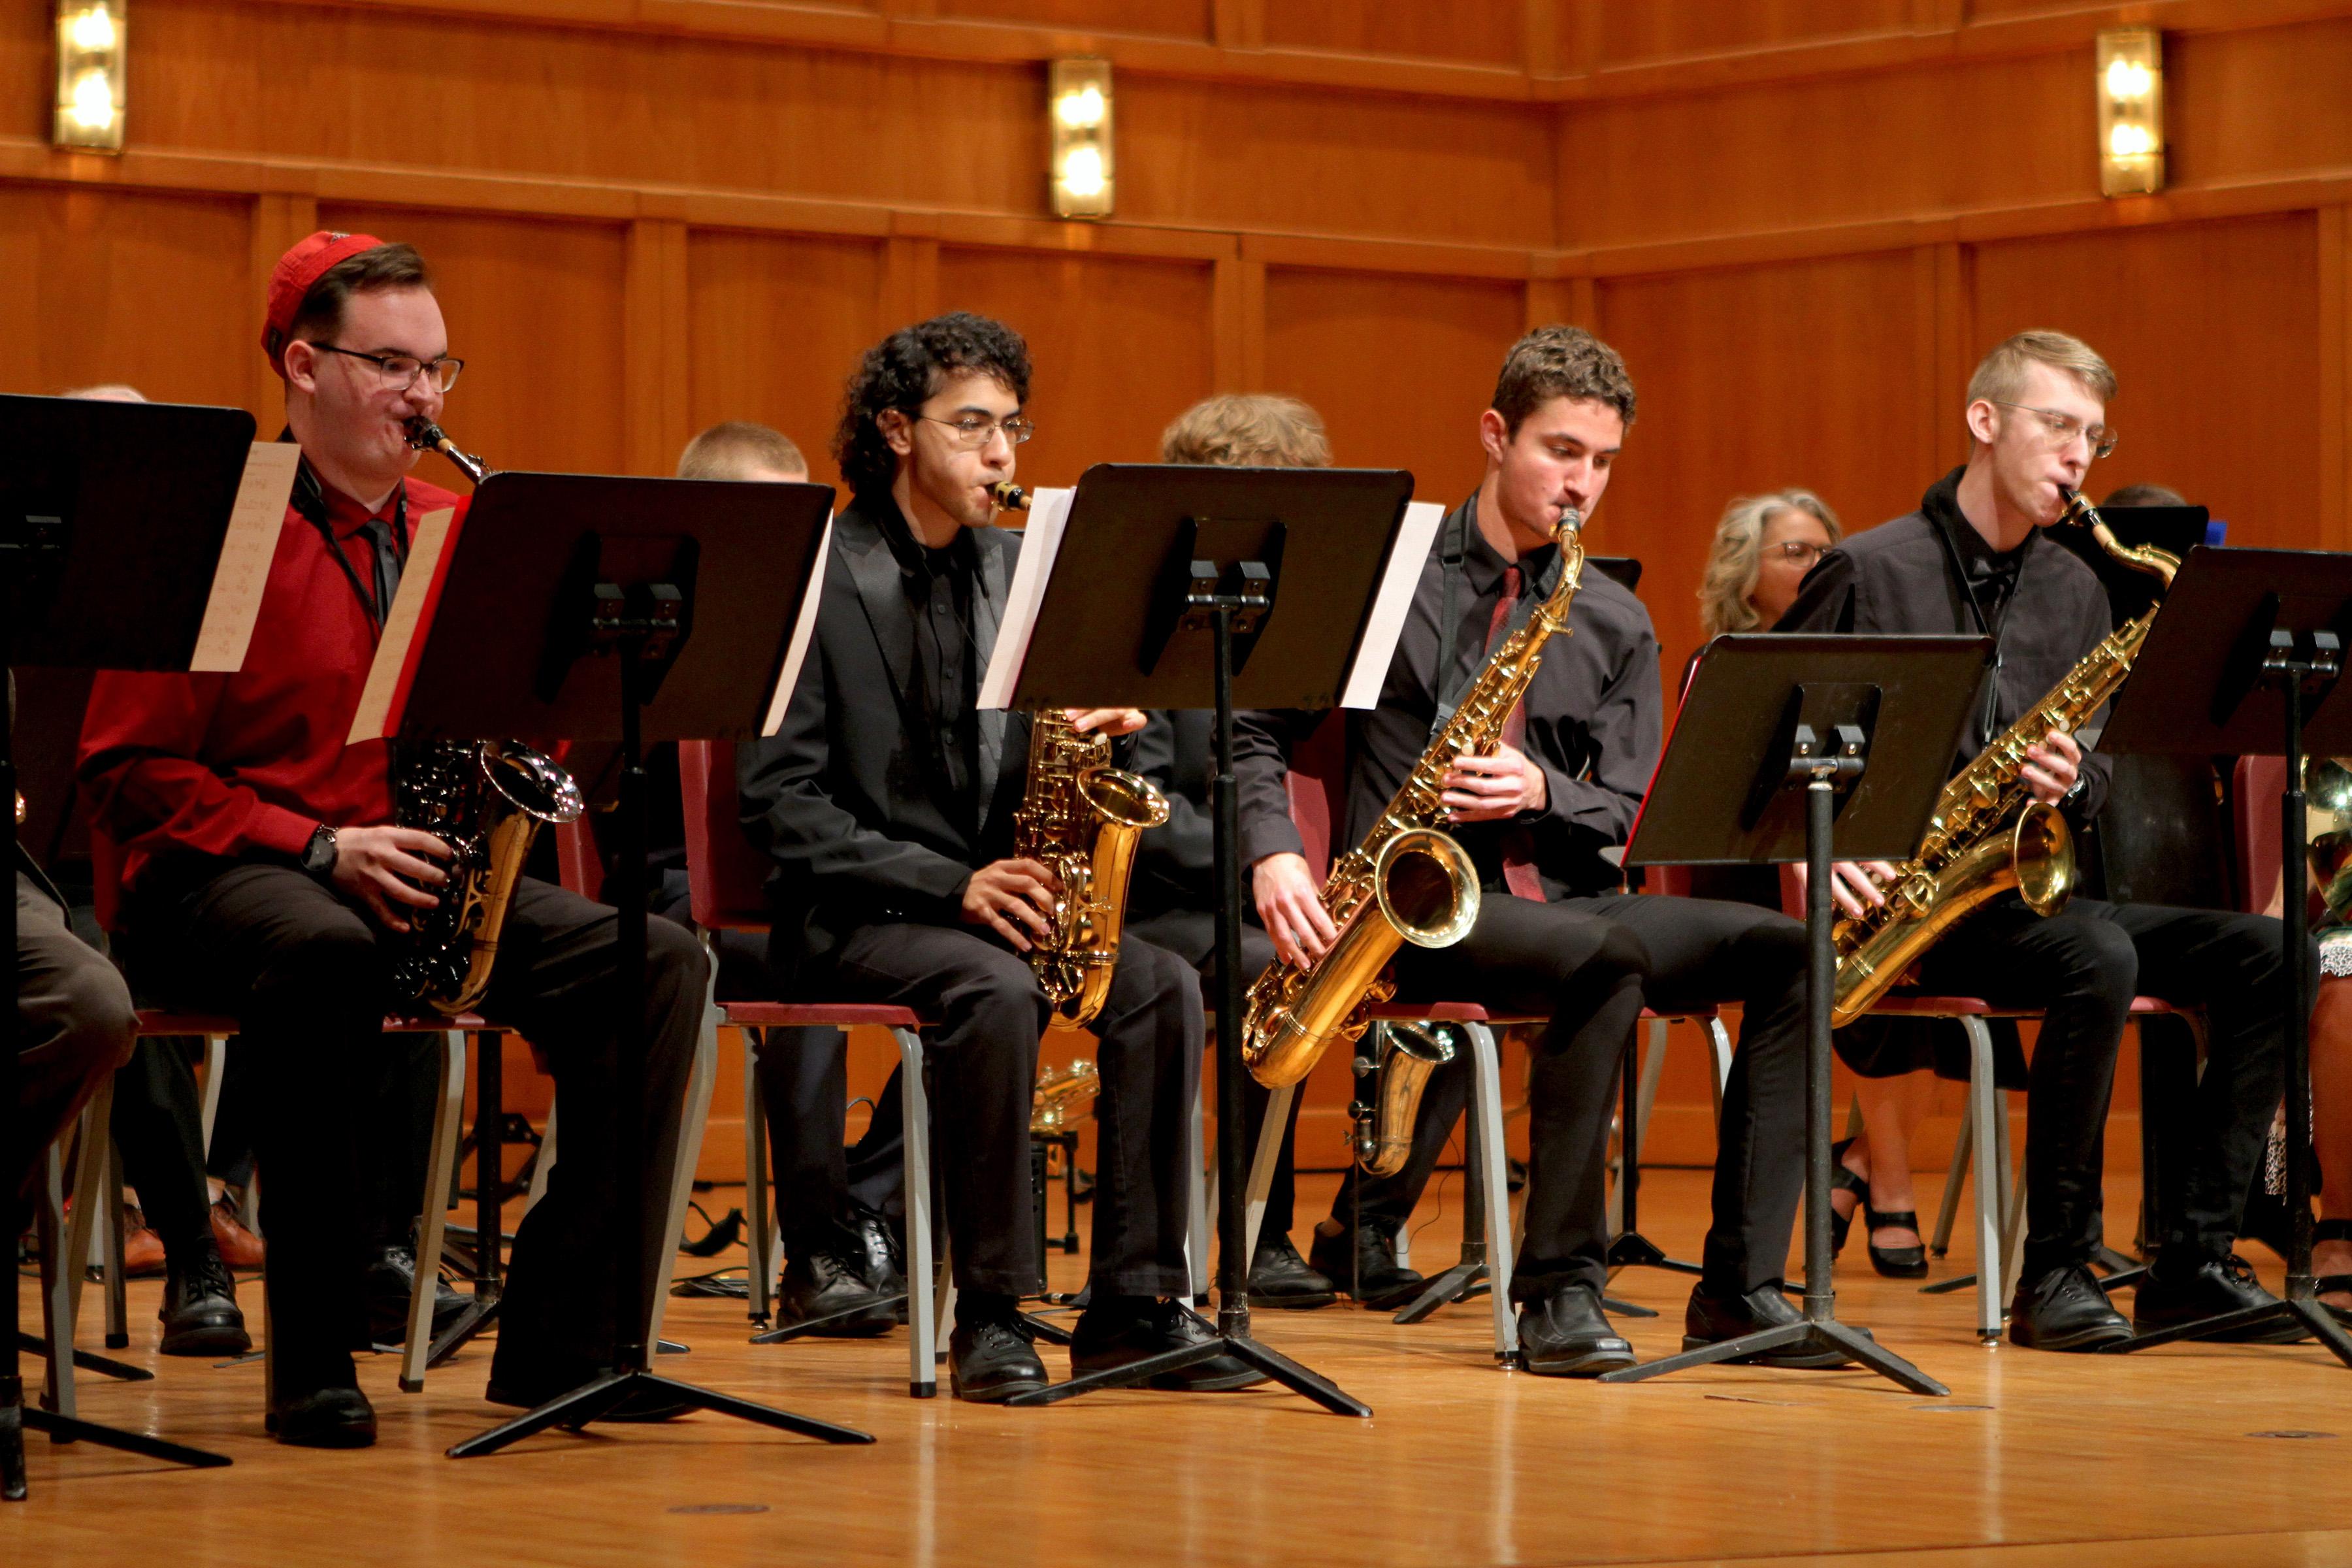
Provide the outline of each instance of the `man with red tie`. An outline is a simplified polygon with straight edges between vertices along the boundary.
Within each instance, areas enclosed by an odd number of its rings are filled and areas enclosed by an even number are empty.
[[[1705,1269],[1685,1313],[1686,1345],[1715,1342],[1794,1318],[1780,1289],[1803,1171],[1803,942],[1799,922],[1746,904],[1627,894],[1608,851],[1624,843],[1658,756],[1662,733],[1657,642],[1642,603],[1600,571],[1584,572],[1565,637],[1555,637],[1493,752],[1458,758],[1444,786],[1453,831],[1480,870],[1485,894],[1474,929],[1451,949],[1401,948],[1394,967],[1401,998],[1459,998],[1549,1018],[1532,1047],[1529,1163],[1524,1239],[1512,1279],[1528,1371],[1592,1377],[1634,1361],[1600,1305],[1606,1272],[1606,1152],[1619,1062],[1644,1004],[1742,1003],[1741,1041],[1725,1093]],[[1360,843],[1504,641],[1557,586],[1561,562],[1554,530],[1566,507],[1591,517],[1635,413],[1634,390],[1620,356],[1583,329],[1555,325],[1531,331],[1511,349],[1478,430],[1486,462],[1479,489],[1444,520],[1425,565],[1377,707],[1347,714],[1349,764],[1339,844]],[[1244,714],[1237,743],[1243,857],[1252,864],[1255,904],[1283,961],[1307,964],[1336,936],[1288,812],[1283,774],[1289,747],[1321,714]],[[1769,1353],[1772,1365],[1836,1364],[1807,1352]],[[1392,1235],[1356,1240],[1392,1257]]]
[[[391,1056],[381,1028],[391,997],[387,943],[446,885],[448,847],[434,836],[393,825],[394,747],[383,741],[344,743],[418,520],[456,498],[411,478],[406,421],[436,417],[458,368],[425,262],[413,248],[367,236],[317,233],[288,251],[272,275],[262,347],[286,383],[288,432],[303,453],[245,665],[237,674],[100,674],[81,736],[79,773],[102,859],[114,862],[121,897],[101,913],[121,932],[133,979],[171,1003],[234,1015],[268,1102],[256,1121],[258,1160],[269,1181],[270,1431],[291,1445],[358,1447],[374,1440],[374,1414],[356,1383],[351,1349],[368,1342],[362,1304],[365,1246],[349,1222],[370,1173],[401,1157],[372,1132]],[[638,1117],[654,1173],[667,1170],[702,1005],[708,963],[688,932],[665,920],[650,922],[646,1077],[618,1079],[616,911],[527,878],[510,904],[484,1016],[524,1033],[551,1058],[566,1131],[564,1160],[519,1233],[488,1389],[492,1401],[532,1407],[613,1362],[618,1205],[642,1205],[648,1279],[667,1244],[667,1179],[625,1195],[614,1190],[611,1136],[616,1103]]]

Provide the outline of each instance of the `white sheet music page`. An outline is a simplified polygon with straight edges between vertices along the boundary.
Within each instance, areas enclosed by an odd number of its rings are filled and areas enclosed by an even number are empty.
[[[770,738],[779,731],[802,668],[817,620],[828,564],[834,518],[829,513],[788,647],[786,656],[777,684],[771,697],[760,733]]]
[[[252,445],[235,500],[190,668],[201,672],[236,672],[242,667],[267,585],[301,448],[293,442],[257,442]]]
[[[1353,665],[1343,689],[1340,706],[1350,709],[1370,709],[1376,706],[1409,608],[1445,509],[1438,503],[1415,501],[1409,503]]]
[[[401,577],[346,740],[346,745],[389,737],[398,724],[393,707],[415,661],[415,645],[425,600],[434,591],[455,510],[452,506],[427,513],[416,521]]]
[[[1007,708],[1021,671],[1053,563],[1067,522],[1074,489],[1033,490],[1029,517],[1013,582],[977,704],[982,709]]]

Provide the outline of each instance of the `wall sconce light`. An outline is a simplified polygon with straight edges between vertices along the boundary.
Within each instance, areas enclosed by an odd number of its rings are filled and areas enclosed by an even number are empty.
[[[122,149],[125,100],[126,23],[123,0],[55,0],[57,69],[52,140],[58,146],[117,153]]]
[[[2160,34],[2153,28],[2105,30],[2097,35],[2096,65],[2102,194],[2110,196],[2157,193],[2164,185],[2163,83]]]
[[[1112,79],[1110,61],[1096,58],[1054,59],[1050,67],[1051,179],[1053,211],[1060,217],[1106,218],[1112,215],[1114,188]]]

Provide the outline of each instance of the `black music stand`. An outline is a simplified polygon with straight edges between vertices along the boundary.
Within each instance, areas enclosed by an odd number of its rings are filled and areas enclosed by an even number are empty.
[[[1602,1376],[1619,1384],[1799,1346],[1834,1351],[1915,1393],[1943,1396],[1948,1389],[1835,1317],[1830,1247],[1831,1024],[1835,980],[1830,868],[1834,860],[1903,859],[1914,853],[1951,767],[1992,651],[1991,639],[1973,637],[1886,637],[1750,634],[1720,637],[1707,646],[1629,841],[1624,864],[1773,864],[1803,858],[1808,868],[1806,1285],[1803,1319]]]
[[[1098,1389],[1134,1386],[1220,1355],[1231,1355],[1332,1413],[1369,1417],[1371,1410],[1319,1375],[1252,1338],[1247,1292],[1246,1163],[1240,1020],[1250,979],[1242,971],[1243,902],[1234,755],[1234,708],[1326,710],[1339,705],[1399,537],[1412,479],[1397,470],[1230,468],[1201,466],[1097,465],[1081,478],[1010,704],[1020,708],[1122,706],[1217,711],[1213,817],[1218,890],[1218,1314],[1215,1335],[1200,1344],[1016,1396],[1009,1405],[1050,1405]]]
[[[749,739],[760,732],[804,594],[810,593],[832,492],[826,487],[508,472],[483,480],[439,570],[429,628],[421,628],[396,725],[401,740],[619,740],[622,763],[612,887],[622,953],[616,1079],[625,1086],[640,1079],[646,1059],[645,740]],[[614,1367],[517,1418],[451,1447],[452,1458],[488,1454],[554,1425],[578,1430],[638,1394],[839,1443],[871,1443],[871,1435],[717,1393],[652,1373],[646,1331],[652,1300],[638,1194],[649,1177],[627,1092],[615,1095],[615,1158],[623,1263],[616,1272]]]
[[[2290,1227],[2285,1296],[2275,1303],[2154,1331],[2108,1348],[2119,1353],[2286,1321],[2299,1322],[2346,1365],[2352,1365],[2352,1337],[2316,1300],[2313,1272],[2308,1154],[2312,1130],[2309,1071],[2309,1016],[2316,982],[2309,963],[2305,869],[2307,855],[2303,772],[2306,754],[2352,752],[2352,704],[2333,696],[2352,633],[2352,555],[2330,552],[2200,548],[2188,554],[2102,735],[2103,751],[2284,756],[2288,770],[2282,799],[2283,956],[2294,986],[2285,1037],[2286,1205]]]
[[[236,409],[0,395],[0,689],[13,663],[91,669],[185,669],[194,657],[255,428],[251,416]],[[25,1405],[19,1368],[19,1291],[11,1279],[0,1327],[0,1500],[23,1500],[28,1493],[23,1432],[46,1431],[57,1444],[81,1441],[194,1468],[226,1467],[230,1458]],[[26,1146],[14,1126],[19,1085],[17,983],[14,969],[0,1044],[0,1148]],[[6,816],[11,869],[25,862],[15,827],[16,772],[10,723],[0,723],[0,814]],[[18,935],[13,890],[5,917],[11,952]],[[8,1212],[0,1231],[18,1235],[17,1216]],[[52,1259],[52,1267],[79,1267],[80,1259]]]

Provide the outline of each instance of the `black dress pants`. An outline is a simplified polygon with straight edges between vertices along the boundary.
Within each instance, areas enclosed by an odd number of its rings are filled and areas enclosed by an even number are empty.
[[[2025,1279],[2090,1259],[2102,1242],[2104,1136],[2117,1051],[2135,993],[2206,1009],[2208,1065],[2197,1089],[2186,1146],[2168,1161],[2162,1247],[2182,1261],[2226,1257],[2235,1237],[2246,1193],[2284,1086],[2281,1054],[2293,986],[2280,956],[2280,922],[2263,917],[2075,898],[2057,917],[2039,918],[2012,895],[1986,906],[1953,930],[1922,960],[1924,987],[2042,1011],[2043,1020],[2029,1068]]]
[[[1781,1279],[1803,1174],[1803,929],[1796,921],[1748,904],[1616,892],[1542,904],[1490,890],[1470,935],[1449,950],[1404,949],[1395,965],[1401,998],[1457,998],[1549,1017],[1534,1047],[1530,1087],[1530,1156],[1523,1240],[1511,1287],[1516,1300],[1538,1301],[1561,1284],[1582,1283],[1598,1291],[1605,1281],[1607,1135],[1623,1051],[1645,1001],[1664,1010],[1695,1003],[1742,1003],[1740,1039],[1724,1096],[1702,1283],[1715,1294],[1740,1294]]]
[[[755,1070],[766,1117],[777,1215],[788,1257],[803,1258],[819,1251],[855,1257],[852,1226],[860,1210],[903,1221],[904,1151],[900,1069],[894,1068],[874,1106],[867,1131],[855,1146],[845,1148],[847,1089],[845,1034],[835,1027],[765,1030],[755,1055]]]
[[[21,870],[16,880],[16,1093],[8,1128],[14,1135],[0,1160],[0,1235],[15,1237],[25,1204],[38,1192],[46,1150],[77,1116],[108,1074],[122,1064],[131,1052],[135,1024],[131,997],[121,975],[106,957],[72,933],[63,908]]]
[[[941,1020],[924,1035],[930,1081],[932,1161],[942,1189],[956,1283],[965,1289],[1027,1296],[1041,1288],[1027,1131],[1040,1047],[1051,1009],[1026,959],[992,934],[971,928],[885,921],[854,930],[822,963],[803,969],[797,989],[824,999],[905,1005]],[[1196,975],[1177,957],[1131,936],[1124,941],[1107,1004],[1092,1027],[1098,1039],[1097,1166],[1090,1281],[1097,1294],[1184,1296],[1191,1290],[1184,1254],[1190,1192],[1184,1171],[1203,1025]]]
[[[359,1279],[365,1239],[349,1218],[363,1199],[367,1162],[382,1155],[362,1134],[400,1051],[383,1036],[390,956],[381,932],[358,909],[299,870],[279,863],[212,861],[157,868],[131,910],[146,978],[174,1002],[236,1016],[241,1048],[261,1062],[257,1159],[268,1185],[270,1348],[279,1397],[352,1380],[350,1347],[363,1340]],[[635,1225],[643,1242],[636,1279],[649,1281],[676,1239],[667,1234],[668,1173],[677,1155],[680,1110],[698,1034],[708,963],[691,934],[667,920],[649,921],[643,1071],[624,1079],[619,1068],[617,912],[541,881],[522,879],[509,905],[491,986],[478,1011],[525,1035],[550,1056],[565,1134],[544,1198],[522,1221],[514,1249],[493,1373],[537,1387],[610,1364],[615,1355],[620,1239]],[[644,1164],[625,1194],[614,1138],[617,1115],[630,1116]]]

